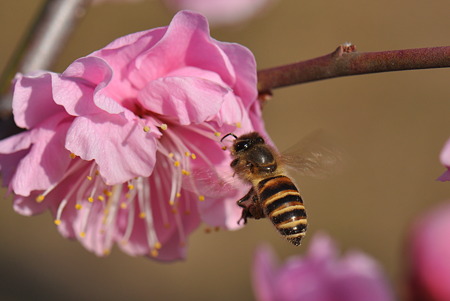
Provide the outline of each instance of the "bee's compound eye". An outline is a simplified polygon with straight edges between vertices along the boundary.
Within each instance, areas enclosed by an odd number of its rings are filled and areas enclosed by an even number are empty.
[[[261,137],[259,137],[256,139],[256,143],[259,144],[264,144],[265,142],[263,138]]]
[[[238,151],[246,150],[249,146],[248,142],[246,141],[240,141],[242,142],[238,142],[235,147],[235,151],[240,152]]]

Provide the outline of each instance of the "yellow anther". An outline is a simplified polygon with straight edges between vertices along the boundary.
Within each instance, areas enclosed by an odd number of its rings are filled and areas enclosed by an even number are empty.
[[[100,173],[97,169],[94,173],[94,175],[98,176]]]
[[[92,176],[87,176],[87,178],[86,176],[87,180],[91,181],[92,180]]]
[[[241,128],[242,125],[241,122],[237,122],[236,125],[237,128]]]
[[[69,155],[71,159],[77,158],[75,157],[77,156],[73,153],[70,153],[70,155]]]
[[[176,195],[177,198],[181,197],[181,193],[177,192]]]
[[[120,204],[120,208],[122,209],[126,209],[127,207],[127,203],[123,202]]]
[[[178,161],[176,161],[173,163],[175,167],[176,167],[180,166],[180,162]]]
[[[75,207],[75,209],[80,210],[82,207],[82,205],[80,204],[76,204]]]
[[[60,225],[61,224],[61,220],[57,219],[54,220],[55,225]]]
[[[219,132],[214,132],[214,134],[216,137],[220,137],[221,135],[221,133]]]
[[[154,249],[152,251],[151,249],[150,255],[153,257],[157,257],[159,254],[158,250]]]
[[[174,201],[170,200],[169,203],[170,206],[174,206],[175,205]]]
[[[143,212],[140,212],[139,214],[139,218],[144,219],[146,216],[147,215]]]
[[[104,249],[103,251],[103,255],[107,256],[108,255],[112,252],[111,251],[110,249]]]
[[[186,176],[190,175],[190,172],[184,169],[181,170],[183,171],[181,171],[183,175],[188,175]]]
[[[160,128],[163,130],[167,130],[168,126],[167,124],[161,124]]]
[[[111,197],[112,196],[112,192],[106,189],[102,192],[108,197]]]
[[[227,146],[222,146],[221,149],[225,151],[226,149],[227,151]]]
[[[104,196],[100,195],[96,198],[100,201],[104,201],[105,200]]]
[[[128,184],[128,188],[129,190],[133,190],[134,189],[134,185],[132,184]]]
[[[175,157],[174,156],[174,152],[173,154],[172,152],[167,155],[171,158]]]
[[[220,229],[220,226],[215,226],[214,229],[217,233]]]
[[[86,233],[84,232],[80,232],[79,234],[81,238],[84,238],[86,235]]]
[[[91,204],[92,203],[94,202],[94,198],[92,197],[88,197],[87,201],[88,200]]]
[[[173,214],[177,214],[178,212],[178,211],[174,206],[171,210],[171,211]]]
[[[204,230],[204,232],[208,234],[211,233],[212,229],[208,227],[207,226]]]
[[[191,157],[192,159],[196,159],[196,155],[193,153],[192,152]]]
[[[44,200],[45,196],[44,195],[40,195],[38,196],[37,196],[35,200],[36,200],[37,203],[40,203]]]
[[[162,246],[160,242],[156,242],[154,246],[155,247],[153,248],[158,250],[162,248]]]
[[[205,199],[206,198],[202,195],[199,195],[198,197],[199,201],[204,201]]]
[[[185,154],[185,156],[189,157],[191,154],[190,152],[186,151]]]
[[[144,126],[143,129],[143,131],[147,133],[148,132],[150,131],[150,127],[148,126]]]

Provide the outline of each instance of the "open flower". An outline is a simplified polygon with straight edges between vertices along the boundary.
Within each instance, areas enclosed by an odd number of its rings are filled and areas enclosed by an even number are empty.
[[[367,256],[359,252],[352,252],[340,259],[337,256],[336,248],[328,237],[321,235],[316,235],[312,241],[307,255],[303,257],[293,257],[286,261],[284,265],[278,266],[270,249],[262,247],[258,250],[254,261],[253,272],[253,286],[257,301],[263,301],[345,301],[379,301],[394,300],[392,293],[377,263]]]
[[[447,169],[438,179],[438,180],[443,181],[450,181],[450,139],[449,139],[444,146],[441,152],[440,156],[440,160],[441,162]]]
[[[425,214],[418,220],[414,224],[410,232],[408,250],[410,250],[410,263],[411,296],[410,300],[416,300],[420,301],[424,300],[443,301],[450,300],[450,242],[448,238],[450,235],[450,202],[440,204],[440,205]]]
[[[206,172],[218,181],[223,170],[229,170],[229,155],[221,149],[220,139],[223,134],[233,131],[238,134],[255,130],[264,132],[256,88],[256,67],[254,58],[250,51],[241,45],[216,41],[210,37],[206,19],[199,14],[183,11],[176,15],[169,26],[132,34],[120,38],[103,48],[75,61],[61,74],[40,71],[30,75],[17,75],[14,89],[13,110],[16,125],[28,130],[0,142],[0,166],[4,182],[14,194],[14,209],[24,215],[37,214],[49,209],[60,232],[66,237],[78,239],[85,247],[99,255],[107,254],[115,242],[127,253],[133,255],[150,255],[161,260],[184,258],[187,236],[203,221],[213,226],[235,228],[241,212],[234,202],[246,192],[232,187],[216,192],[205,188],[195,175]]]

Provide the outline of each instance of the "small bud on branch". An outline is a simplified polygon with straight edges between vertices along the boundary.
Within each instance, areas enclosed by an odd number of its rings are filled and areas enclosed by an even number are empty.
[[[258,89],[261,94],[269,94],[272,89],[278,88],[286,86],[331,78],[353,75],[393,71],[450,67],[450,46],[399,50],[375,52],[357,52],[355,46],[350,44],[345,44],[339,46],[334,52],[320,57],[296,63],[262,70],[258,71]]]

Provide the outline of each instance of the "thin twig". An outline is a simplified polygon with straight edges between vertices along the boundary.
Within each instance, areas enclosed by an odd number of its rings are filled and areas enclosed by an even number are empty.
[[[258,89],[261,95],[269,94],[272,89],[286,86],[331,78],[353,75],[416,69],[441,68],[450,67],[450,46],[375,52],[357,52],[355,45],[345,44],[340,46],[333,52],[324,56],[296,63],[258,71]]]
[[[47,0],[40,13],[38,14],[27,35],[14,53],[7,66],[0,78],[0,117],[9,116],[11,111],[11,98],[10,91],[11,81],[17,72],[28,73],[37,70],[50,68],[58,57],[59,52],[65,47],[67,41],[75,27],[76,23],[80,20],[91,0]]]

